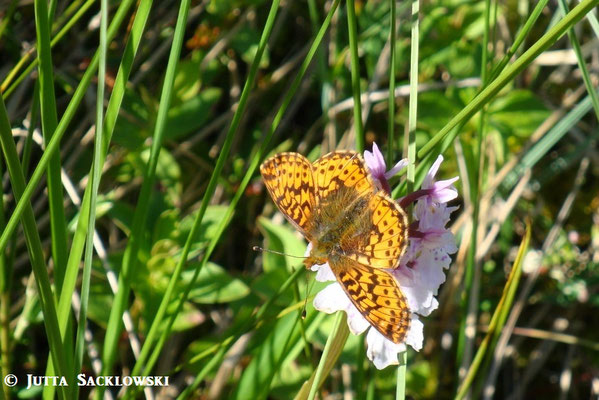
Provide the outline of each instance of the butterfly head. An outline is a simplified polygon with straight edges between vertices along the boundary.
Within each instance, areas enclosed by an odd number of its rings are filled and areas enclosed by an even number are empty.
[[[303,262],[308,270],[313,265],[320,265],[325,264],[328,260],[329,253],[324,249],[317,244],[313,243],[312,244],[309,255]]]

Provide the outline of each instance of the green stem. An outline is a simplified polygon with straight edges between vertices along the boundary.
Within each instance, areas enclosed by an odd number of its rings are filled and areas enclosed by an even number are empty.
[[[407,350],[399,353],[399,364],[397,368],[396,394],[396,400],[404,400],[406,396],[406,388],[405,381],[406,383],[407,361]]]
[[[408,131],[404,140],[405,152],[408,159],[407,174],[407,193],[414,191],[415,177],[416,147],[415,134],[417,123],[418,88],[419,48],[419,8],[420,4],[419,0],[412,0],[412,16],[411,39],[410,70],[410,91],[409,102]]]
[[[308,400],[314,400],[316,393],[323,382],[323,378],[326,376],[325,371],[326,370],[325,366],[329,358],[329,354],[333,348],[338,335],[346,324],[345,314],[342,310],[337,313],[333,329],[328,338],[313,379],[311,387],[308,396]]]
[[[186,24],[191,0],[182,0],[179,10],[171,50],[168,61],[154,131],[149,159],[144,174],[144,178],[139,196],[139,200],[133,218],[132,229],[123,258],[123,263],[119,277],[118,288],[108,322],[103,352],[103,365],[102,374],[107,376],[111,374],[116,355],[116,351],[122,325],[121,320],[128,303],[131,285],[131,280],[134,276],[138,261],[138,252],[145,229],[151,194],[154,183],[159,154],[161,149],[167,120],[167,115],[170,105],[176,70],[184,38]],[[99,389],[96,393],[96,398],[100,398],[104,391]]]
[[[354,122],[355,130],[356,150],[361,153],[364,151],[364,129],[362,119],[360,80],[357,29],[357,25],[354,0],[347,0],[346,2],[349,37],[349,42],[351,61],[351,72],[352,90],[354,102]]]
[[[395,127],[395,88],[396,58],[395,54],[396,40],[396,0],[390,0],[390,36],[389,40],[390,46],[389,86],[389,93],[388,106],[389,110],[388,119],[388,133],[387,156],[387,163],[392,166],[394,153],[395,135],[394,129]]]

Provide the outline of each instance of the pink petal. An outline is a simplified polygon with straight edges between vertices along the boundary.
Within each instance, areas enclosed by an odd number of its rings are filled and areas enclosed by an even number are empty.
[[[422,186],[423,189],[427,189],[430,188],[433,182],[434,177],[436,174],[443,160],[443,156],[439,155],[429,170],[425,178],[424,179]]]
[[[408,165],[408,160],[406,159],[402,159],[392,168],[384,174],[385,178],[389,179],[394,176]]]

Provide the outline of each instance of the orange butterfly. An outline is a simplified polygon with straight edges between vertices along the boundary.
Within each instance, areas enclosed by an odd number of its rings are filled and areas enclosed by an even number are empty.
[[[362,315],[382,334],[395,343],[403,342],[409,329],[410,313],[406,299],[394,277],[386,270],[398,267],[400,258],[405,252],[408,241],[408,224],[406,212],[384,192],[378,191],[361,155],[353,151],[335,151],[322,157],[312,164],[299,153],[280,153],[266,160],[260,168],[263,179],[272,198],[279,209],[300,231],[312,245],[310,255],[304,262],[308,269],[311,265],[328,263],[341,286]]]

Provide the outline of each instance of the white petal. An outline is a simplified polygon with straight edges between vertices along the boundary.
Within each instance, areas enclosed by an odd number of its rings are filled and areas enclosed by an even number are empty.
[[[348,326],[351,332],[355,335],[359,335],[363,333],[367,329],[371,326],[370,324],[363,316],[354,305],[350,301],[350,304],[345,309],[347,316],[347,320]]]
[[[313,301],[313,306],[318,310],[329,314],[346,309],[348,305],[351,305],[350,301],[339,284],[335,283],[330,285],[329,285],[319,292],[315,297]]]
[[[414,350],[418,351],[422,349],[423,343],[423,323],[419,319],[417,315],[412,314],[412,317],[409,330],[406,339],[406,344],[410,345]]]
[[[336,278],[330,267],[328,263],[327,263],[319,265],[317,264],[312,265],[310,269],[313,271],[317,272],[315,279],[320,282],[335,281],[336,281]]]
[[[367,356],[373,363],[377,369],[382,369],[390,365],[394,365],[398,364],[398,353],[406,350],[406,347],[404,343],[396,344],[386,338],[374,328],[371,328],[368,333],[366,338],[367,344]]]
[[[409,308],[412,313],[417,313],[427,316],[433,309],[434,300],[433,291],[421,285],[415,285],[414,280],[408,284],[405,279],[398,274],[394,274],[400,282],[402,292],[407,299]]]
[[[309,242],[307,246],[306,250],[304,254],[304,257],[308,257],[309,256],[311,251],[313,247],[312,242]]]

